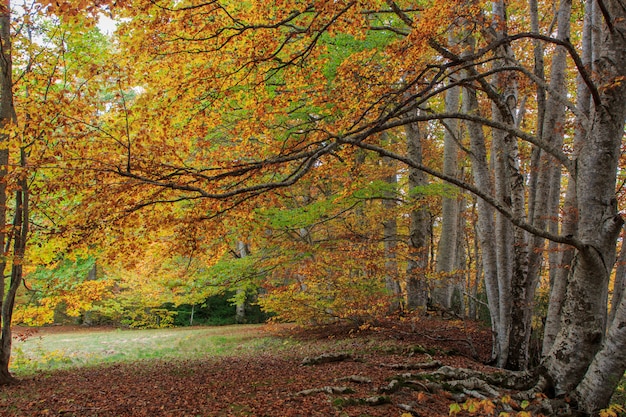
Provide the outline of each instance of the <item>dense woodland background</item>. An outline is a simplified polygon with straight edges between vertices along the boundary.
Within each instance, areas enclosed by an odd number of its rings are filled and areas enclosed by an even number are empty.
[[[401,312],[426,310],[483,321],[493,332],[492,364],[511,371],[533,371],[530,392],[572,401],[572,407],[590,414],[606,407],[626,368],[626,248],[622,250],[625,167],[622,153],[626,110],[626,8],[624,0],[432,1],[162,1],[158,0],[5,2],[1,5],[0,178],[0,243],[5,255],[0,263],[2,303],[1,382],[10,382],[11,323],[42,325],[56,321],[153,327],[198,323],[219,315],[207,312],[216,301],[232,303],[236,322],[276,319],[310,325],[346,321],[361,325]],[[116,21],[113,32],[104,35],[97,24],[107,18]]]

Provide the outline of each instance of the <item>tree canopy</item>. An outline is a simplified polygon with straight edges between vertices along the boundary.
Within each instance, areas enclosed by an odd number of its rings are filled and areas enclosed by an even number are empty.
[[[535,391],[572,396],[581,410],[592,413],[605,406],[626,368],[624,273],[616,259],[621,246],[624,175],[621,150],[626,116],[625,8],[622,0],[553,1],[309,1],[45,1],[4,10],[3,36],[5,67],[0,113],[3,149],[0,194],[14,203],[3,205],[7,230],[0,240],[11,275],[3,307],[3,325],[11,322],[14,298],[20,283],[35,283],[29,311],[18,306],[23,321],[65,303],[69,312],[81,314],[103,298],[144,293],[140,302],[194,304],[219,291],[235,291],[234,303],[256,302],[282,319],[306,323],[350,320],[360,323],[403,309],[434,309],[477,318],[479,306],[486,305],[494,338],[493,362],[501,367],[520,371],[539,363]],[[105,13],[116,19],[116,31],[108,37],[97,29],[98,16]],[[542,334],[542,349],[531,349],[531,334]]]

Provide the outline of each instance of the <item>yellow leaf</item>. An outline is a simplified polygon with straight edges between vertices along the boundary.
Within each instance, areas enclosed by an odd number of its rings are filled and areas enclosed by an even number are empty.
[[[461,413],[461,407],[458,403],[454,403],[450,405],[449,410],[449,414],[450,416],[458,414],[460,411]]]

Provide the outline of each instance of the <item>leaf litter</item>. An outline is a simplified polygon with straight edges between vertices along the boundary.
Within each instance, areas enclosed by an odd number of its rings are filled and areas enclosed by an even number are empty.
[[[386,391],[395,375],[403,368],[409,369],[436,361],[444,365],[482,370],[491,369],[483,364],[489,359],[491,338],[489,331],[475,323],[429,317],[402,321],[396,319],[359,327],[341,324],[309,328],[296,328],[289,326],[274,326],[265,330],[285,340],[282,348],[269,348],[259,352],[244,351],[234,356],[187,360],[150,360],[42,373],[22,378],[18,384],[0,388],[0,416],[78,416],[82,417],[123,416],[268,416],[356,416],[448,416],[451,404],[456,402],[445,392],[416,391],[404,388]],[[322,358],[330,356],[339,359],[314,361],[306,366],[306,361],[316,357]]]

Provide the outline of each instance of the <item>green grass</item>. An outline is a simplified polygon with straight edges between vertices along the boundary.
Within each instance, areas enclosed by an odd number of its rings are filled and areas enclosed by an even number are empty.
[[[275,337],[264,335],[260,331],[261,325],[241,325],[233,326],[147,330],[120,330],[122,329],[84,331],[35,335],[24,341],[14,341],[10,371],[17,376],[30,374],[43,370],[63,369],[119,362],[128,362],[147,359],[171,360],[176,359],[199,359],[220,356],[239,355],[272,349],[280,349],[284,341]]]

